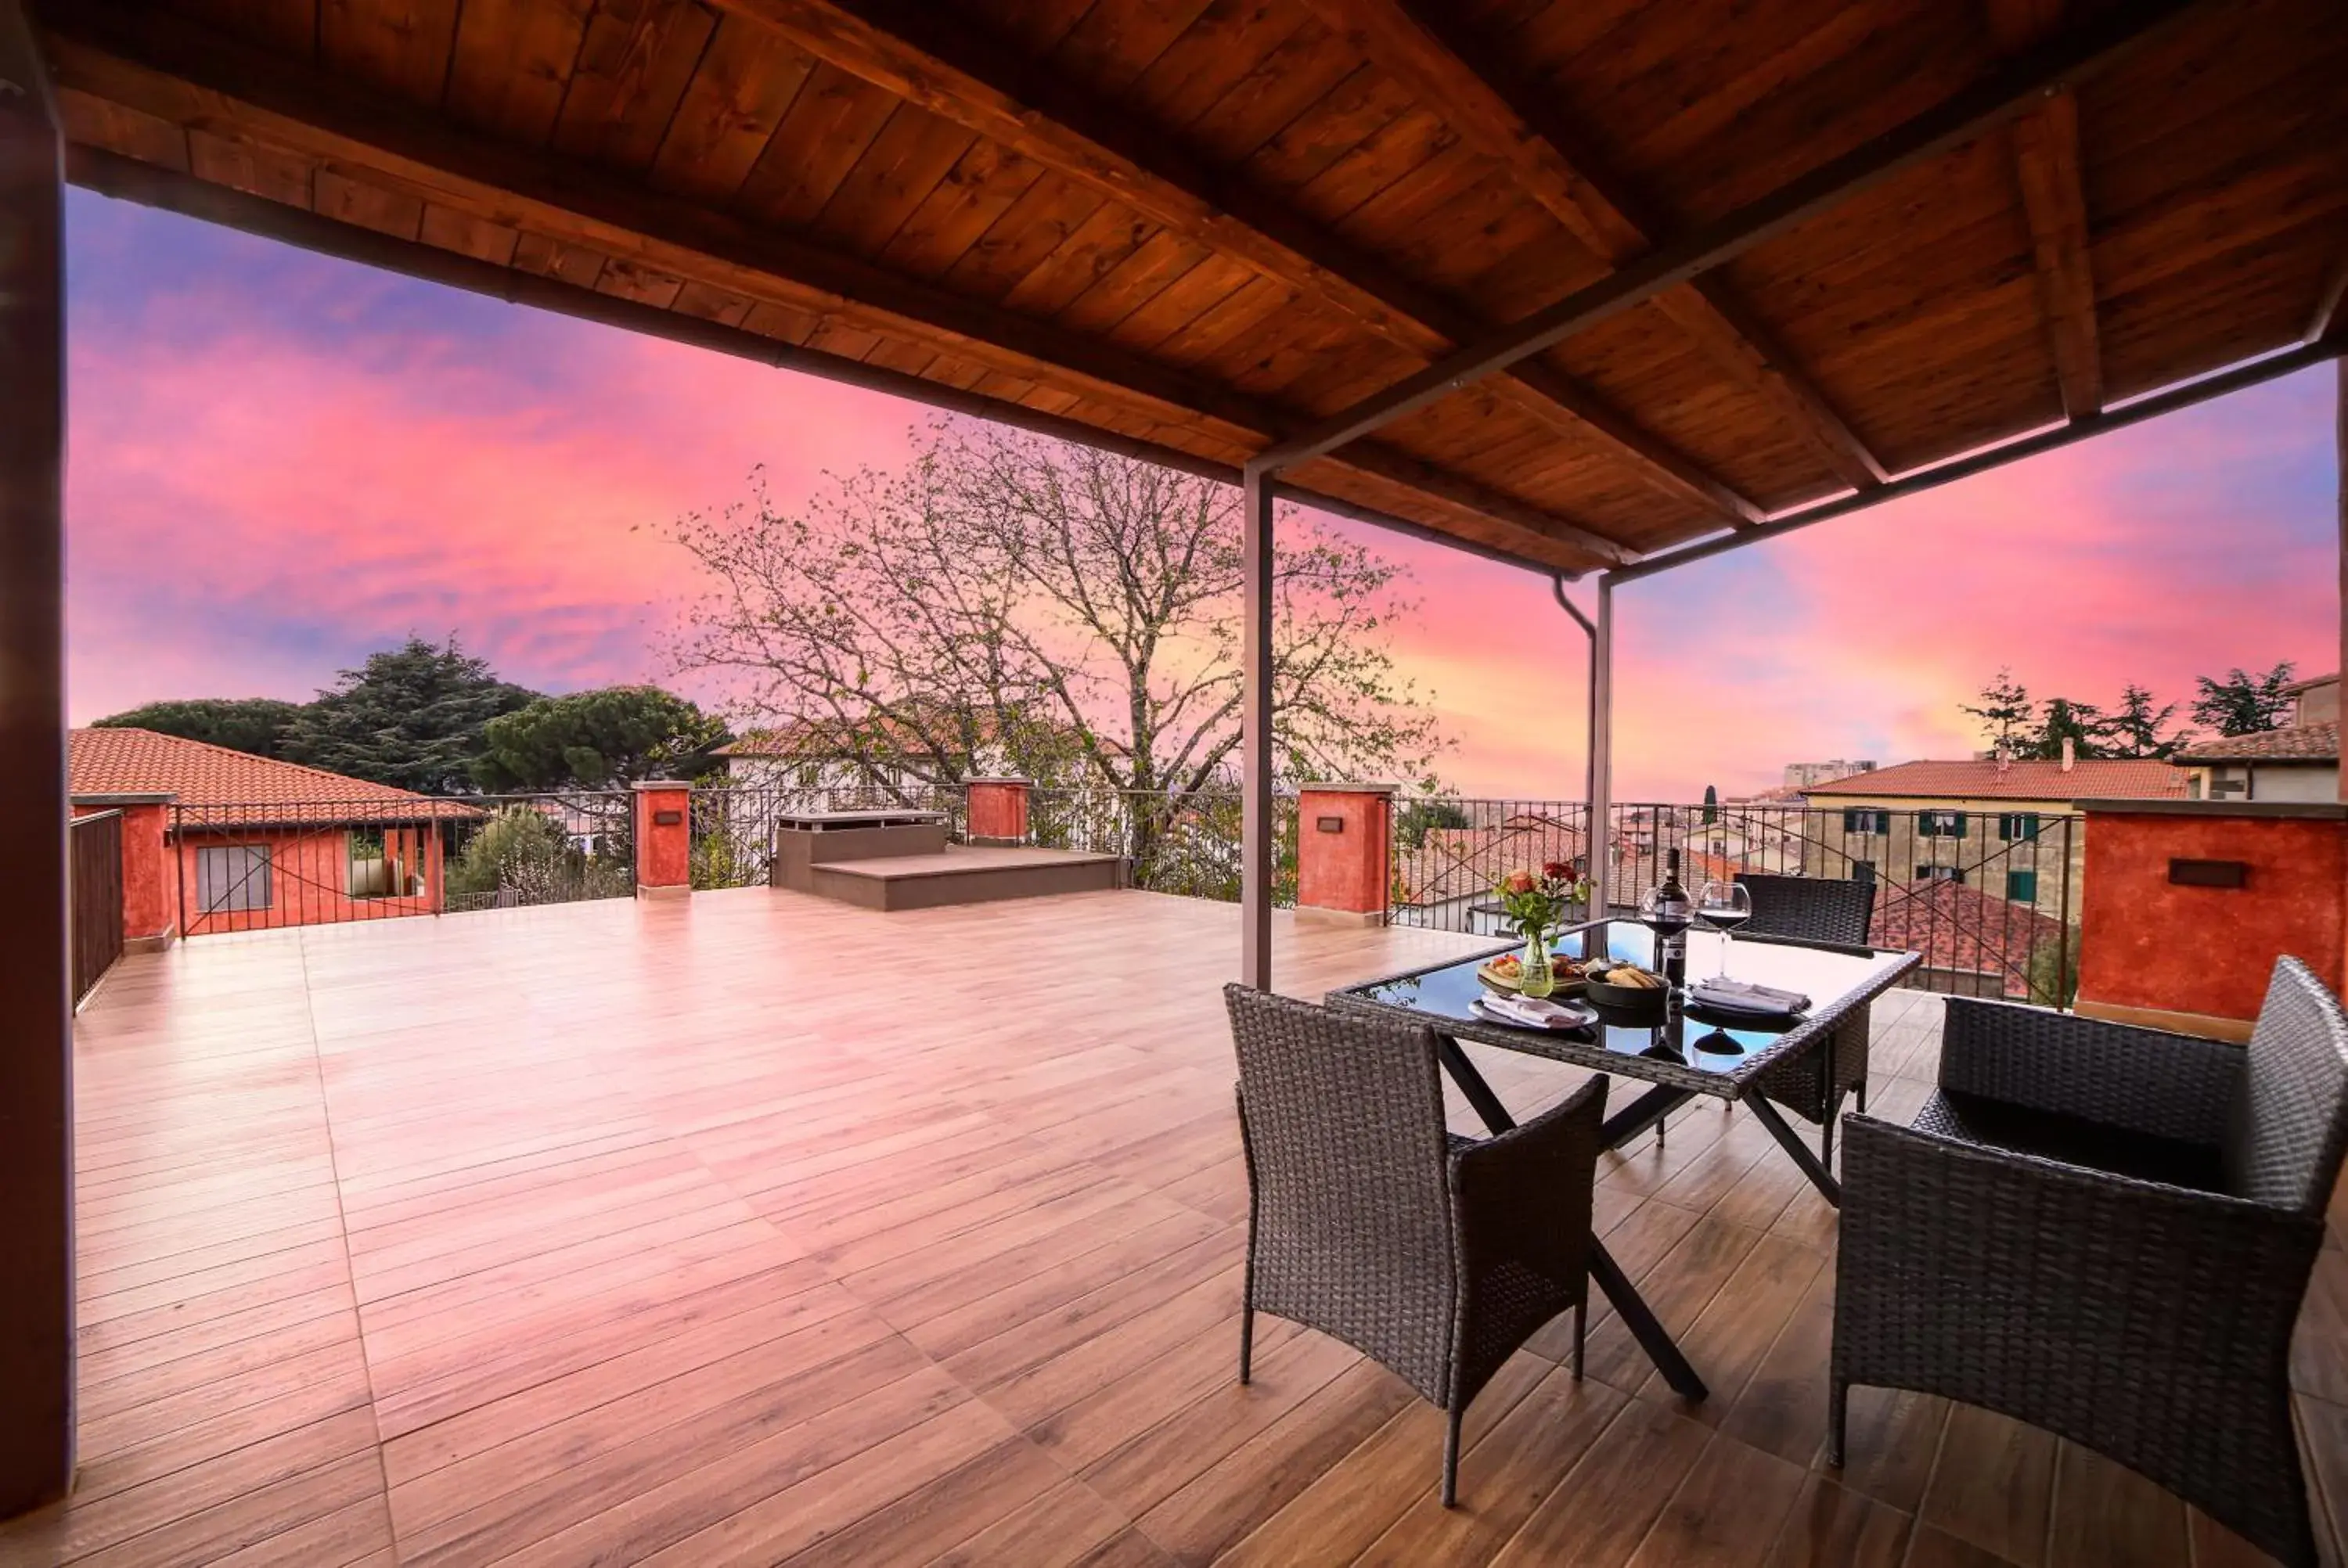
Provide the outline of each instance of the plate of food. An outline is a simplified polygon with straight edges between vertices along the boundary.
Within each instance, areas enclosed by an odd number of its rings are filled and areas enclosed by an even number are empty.
[[[1523,970],[1520,954],[1510,952],[1486,961],[1478,966],[1476,972],[1480,981],[1495,990],[1516,994],[1521,990]],[[1567,960],[1555,959],[1553,995],[1570,995],[1582,990],[1581,978]]]
[[[1662,1013],[1670,989],[1662,977],[1635,964],[1601,961],[1585,970],[1585,993],[1591,1002],[1625,1013]]]

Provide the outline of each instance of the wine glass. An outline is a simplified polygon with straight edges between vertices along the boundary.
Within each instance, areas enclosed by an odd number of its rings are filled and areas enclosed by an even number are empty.
[[[1753,912],[1749,890],[1743,883],[1725,878],[1708,880],[1701,889],[1694,913],[1696,922],[1722,935],[1719,961],[1715,979],[1726,978],[1730,934],[1751,917]]]

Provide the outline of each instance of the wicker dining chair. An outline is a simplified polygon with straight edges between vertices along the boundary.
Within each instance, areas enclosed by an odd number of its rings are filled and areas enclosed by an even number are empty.
[[[1735,878],[1749,890],[1754,914],[1744,928],[1746,934],[1857,948],[1868,946],[1876,884],[1872,881],[1740,872]],[[1860,1004],[1838,1023],[1830,1042],[1833,1069],[1830,1093],[1825,1069],[1827,1050],[1810,1050],[1763,1074],[1759,1087],[1772,1102],[1822,1127],[1821,1153],[1830,1156],[1833,1120],[1845,1095],[1854,1095],[1857,1110],[1865,1111],[1869,1061],[1870,1009]]]
[[[1461,1416],[1472,1399],[1529,1337],[1569,1308],[1576,1314],[1572,1371],[1580,1377],[1591,1233],[1591,1196],[1607,1080],[1598,1075],[1540,1117],[1488,1140],[1447,1133],[1436,1036],[1426,1028],[1333,1013],[1308,1004],[1233,985],[1225,989],[1240,1070],[1240,1112],[1251,1192],[1239,1379],[1250,1381],[1254,1312],[1267,1311],[1334,1336],[1391,1369],[1448,1415],[1441,1501],[1455,1503]]]
[[[2289,1346],[2324,1234],[2326,1208],[2348,1144],[2348,1015],[2302,963],[2279,959],[2248,1048],[1996,1002],[1949,999],[1939,1084],[1910,1128],[1857,1116],[1847,1126],[1830,1382],[1829,1461],[1842,1463],[1848,1390],[1853,1383],[1921,1390],[1993,1409],[2061,1435],[2148,1477],[2293,1568],[2317,1561],[2290,1405]]]

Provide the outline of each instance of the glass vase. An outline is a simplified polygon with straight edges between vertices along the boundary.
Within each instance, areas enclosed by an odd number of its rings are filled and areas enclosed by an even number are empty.
[[[1554,972],[1545,931],[1529,927],[1525,932],[1525,945],[1519,958],[1520,967],[1519,993],[1525,997],[1534,999],[1547,998],[1553,993],[1555,983]]]

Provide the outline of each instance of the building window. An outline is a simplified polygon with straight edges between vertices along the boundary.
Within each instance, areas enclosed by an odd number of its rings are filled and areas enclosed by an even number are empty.
[[[1886,810],[1871,808],[1846,809],[1843,815],[1845,833],[1850,835],[1888,834],[1890,830],[1890,813]]]
[[[2013,841],[2035,841],[2040,832],[2040,818],[2037,813],[2012,813],[2000,815],[1998,835],[2001,840]]]
[[[1917,832],[1922,837],[1966,837],[1965,813],[1950,810],[1931,810],[1917,813]]]
[[[1960,867],[1951,865],[1920,865],[1915,867],[1914,880],[1919,882],[1943,881],[1962,884],[1964,880],[1964,874]]]
[[[273,906],[273,854],[268,846],[236,845],[201,847],[197,850],[198,896],[200,910],[202,914],[265,910]]]
[[[2036,897],[2036,886],[2037,873],[2034,870],[2009,870],[2004,875],[2004,897],[2008,901],[2034,904]]]

